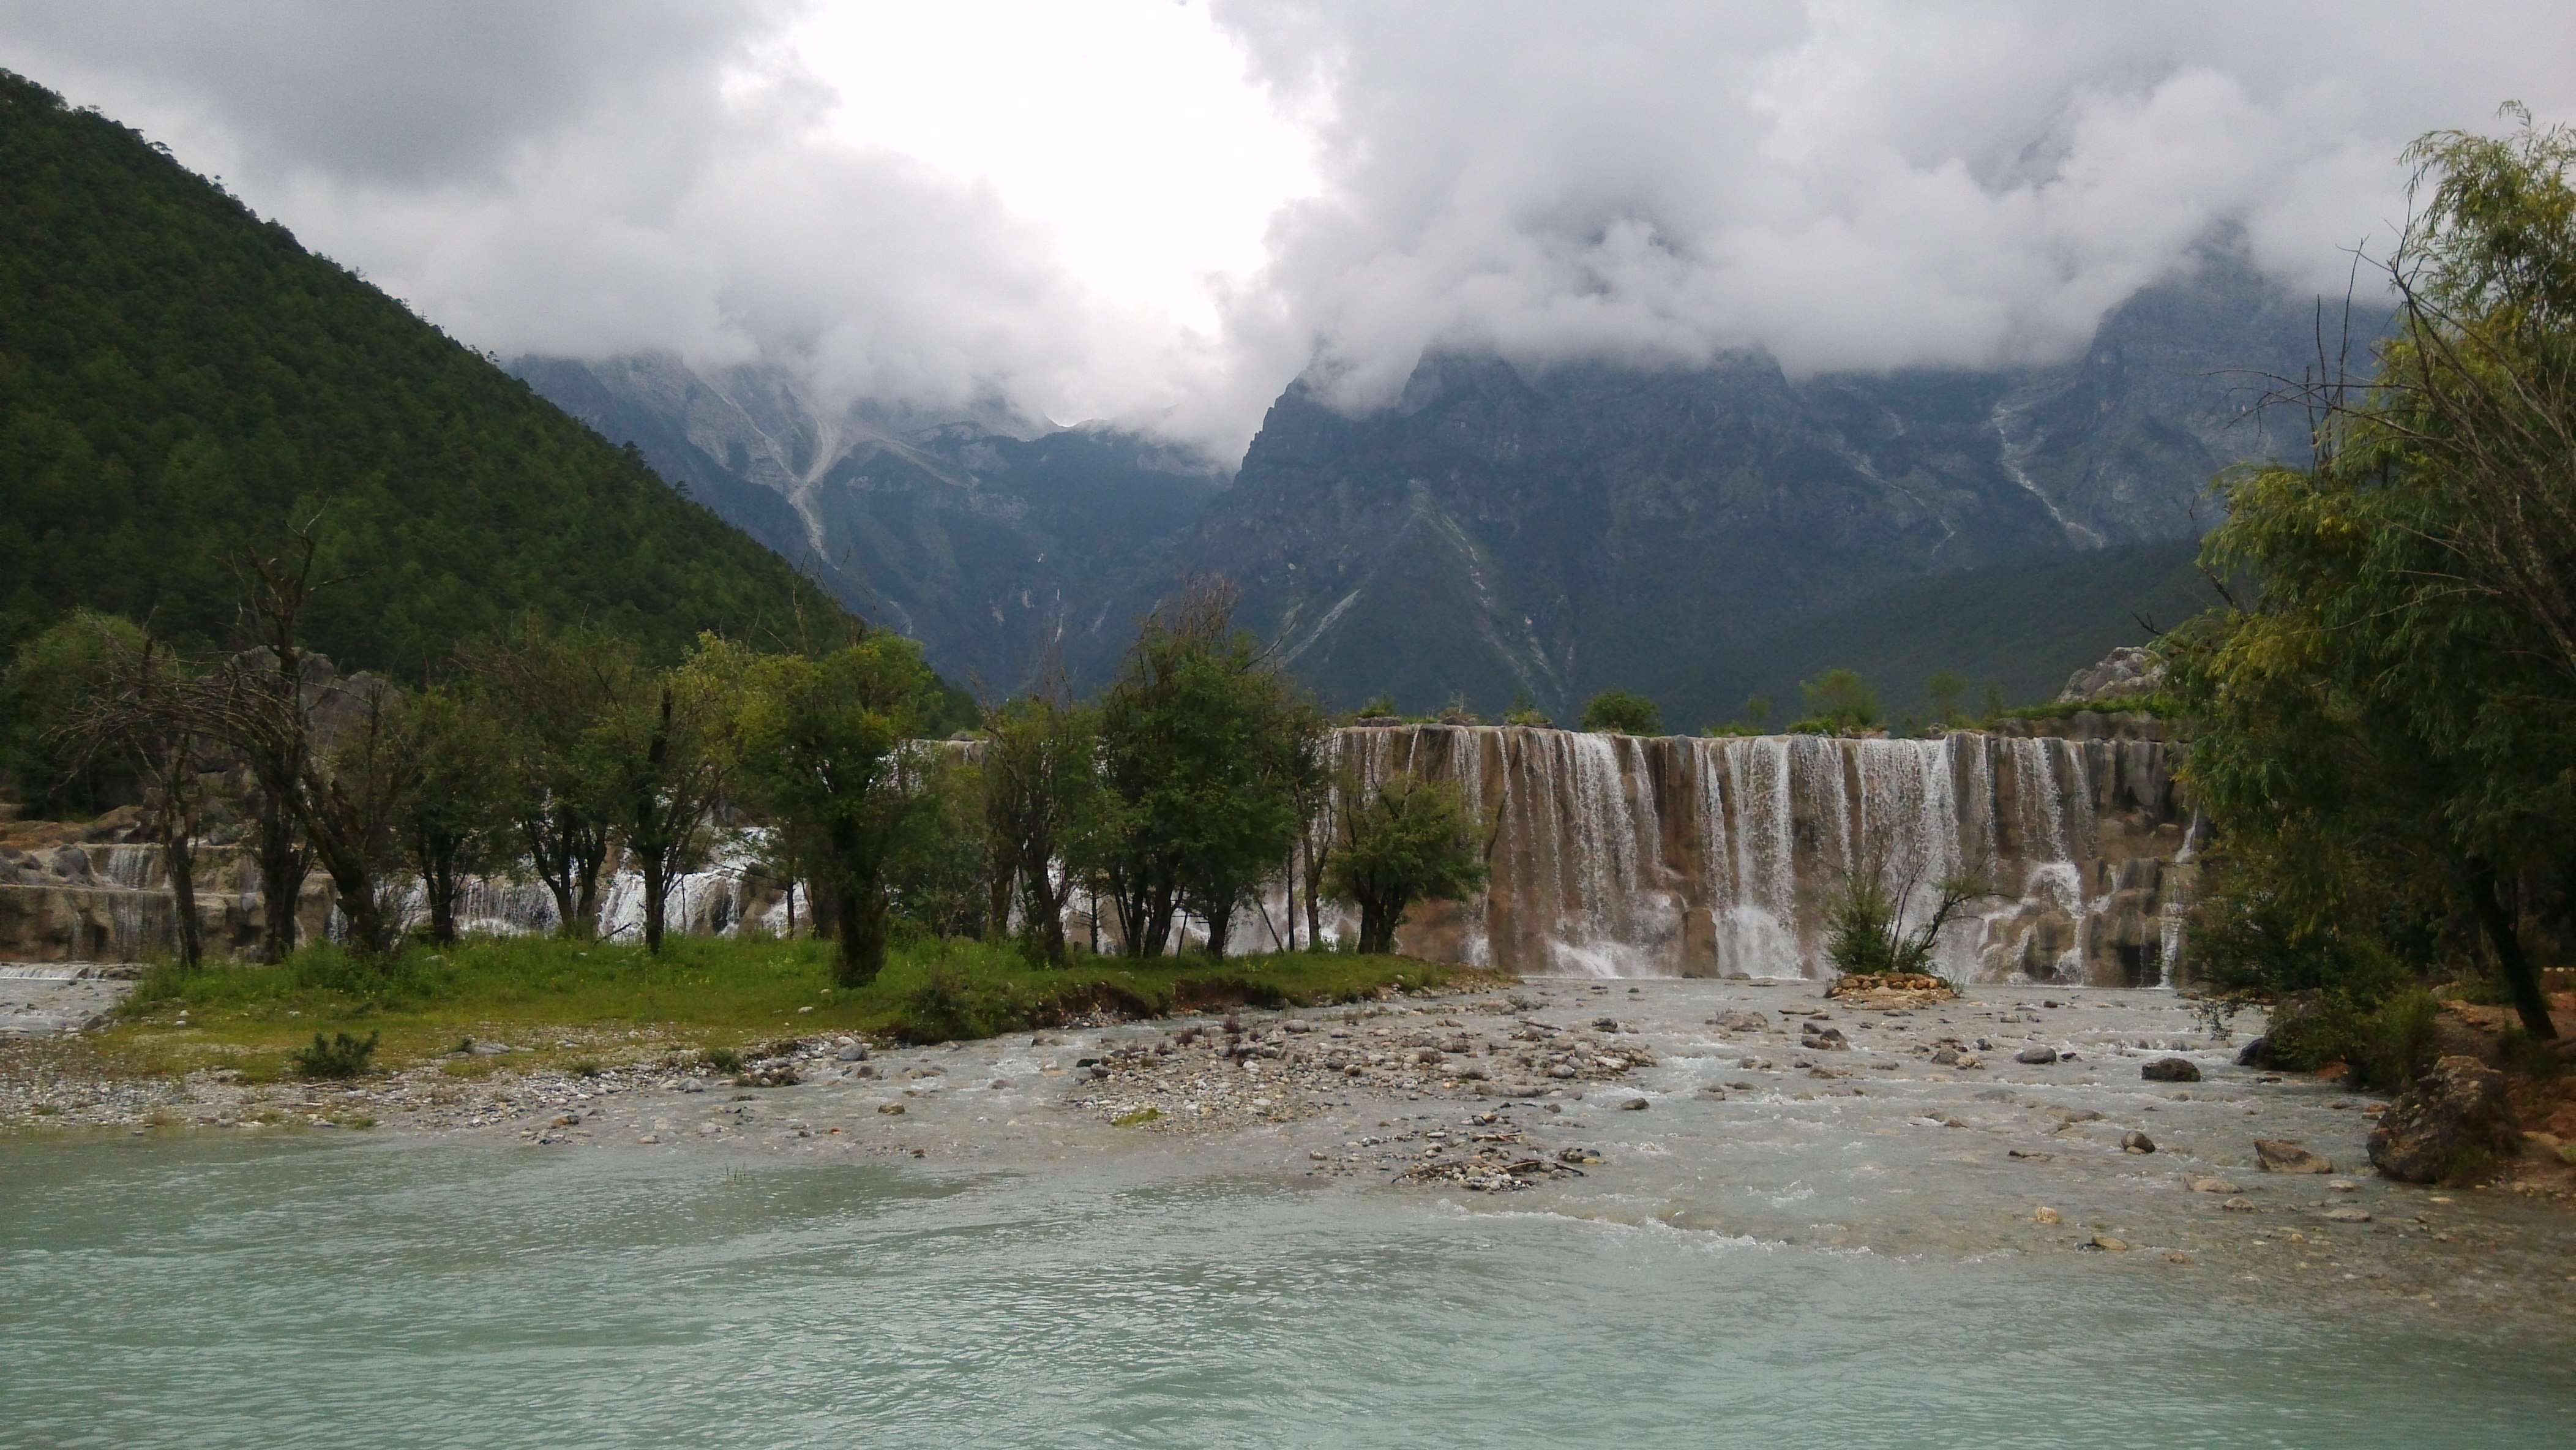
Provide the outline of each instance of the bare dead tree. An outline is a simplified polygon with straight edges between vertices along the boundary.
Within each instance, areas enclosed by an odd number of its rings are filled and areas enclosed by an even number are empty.
[[[88,700],[67,727],[82,755],[112,753],[129,762],[144,790],[144,825],[161,851],[173,901],[175,942],[183,969],[192,972],[202,964],[203,950],[194,879],[195,845],[205,802],[200,773],[206,743],[198,708],[197,681],[173,649],[147,635],[138,651],[117,660],[99,692]]]
[[[244,758],[256,786],[258,850],[263,897],[262,959],[282,962],[298,945],[297,903],[315,859],[296,806],[312,750],[306,655],[301,643],[304,614],[313,596],[347,578],[321,575],[313,519],[291,529],[289,546],[274,556],[250,550],[236,563],[244,588],[243,618],[254,648],[228,662],[217,674],[216,688],[200,697],[200,723]]]

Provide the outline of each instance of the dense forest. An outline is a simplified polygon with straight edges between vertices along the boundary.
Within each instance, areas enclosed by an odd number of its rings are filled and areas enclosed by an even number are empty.
[[[495,366],[183,167],[138,133],[0,71],[0,604],[0,657],[76,607],[123,615],[187,646],[233,644],[240,561],[310,523],[335,586],[317,595],[307,625],[312,646],[350,663],[415,678],[437,672],[457,641],[489,634],[525,613],[603,628],[668,661],[705,630],[753,642],[845,642],[858,624],[790,566]]]

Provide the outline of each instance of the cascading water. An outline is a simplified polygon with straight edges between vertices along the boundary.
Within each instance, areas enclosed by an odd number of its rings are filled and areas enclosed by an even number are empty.
[[[1959,733],[1927,741],[1804,737],[1649,739],[1509,727],[1361,727],[1344,732],[1340,759],[1365,787],[1399,771],[1455,783],[1488,830],[1491,877],[1482,900],[1409,921],[1401,941],[1415,953],[1518,970],[1608,976],[1664,975],[1803,976],[1820,970],[1823,905],[1858,872],[1875,872],[1899,892],[1905,921],[1923,921],[1947,878],[1981,876],[1991,890],[1942,936],[1937,960],[1949,976],[2155,983],[2173,954],[2179,918],[2157,870],[2139,887],[2120,866],[2138,857],[2170,859],[2183,838],[2160,743],[2129,761],[2115,755],[2140,743]],[[2106,849],[2100,825],[2106,811],[2123,823],[2118,851]]]

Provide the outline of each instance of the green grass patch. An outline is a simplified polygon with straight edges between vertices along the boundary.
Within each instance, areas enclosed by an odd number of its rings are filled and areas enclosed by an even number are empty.
[[[2179,703],[2166,693],[2160,692],[2116,700],[2055,701],[2007,709],[1995,719],[2037,721],[2068,719],[2083,713],[2112,714],[2116,713],[2141,714],[2160,719],[2172,720],[2183,718],[2184,713]]]
[[[461,1078],[540,1065],[577,1071],[684,1052],[736,1067],[780,1037],[843,1033],[915,1043],[961,1040],[1060,1024],[1088,1013],[1137,1018],[1242,1005],[1274,1007],[1368,1000],[1389,989],[1422,990],[1486,981],[1489,974],[1400,957],[1294,953],[1213,960],[1197,954],[1149,961],[1083,956],[1068,968],[1037,968],[1010,945],[925,941],[897,946],[879,980],[860,990],[836,989],[829,942],[671,937],[659,958],[639,946],[520,937],[475,938],[438,950],[415,946],[376,964],[318,943],[283,964],[210,966],[192,974],[152,967],[99,1047],[130,1070],[165,1072],[227,1065],[255,1079],[280,1077],[317,1034],[356,1026],[377,1039],[376,1063],[392,1069],[444,1056],[441,1071]],[[520,1050],[488,1056],[456,1056],[466,1041],[505,1044]]]

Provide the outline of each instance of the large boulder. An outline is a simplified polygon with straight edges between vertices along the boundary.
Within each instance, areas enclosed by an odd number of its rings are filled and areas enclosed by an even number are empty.
[[[2320,1065],[2320,1044],[2317,1039],[2327,1020],[2323,994],[2313,989],[2287,995],[2268,1009],[2266,1031],[2246,1044],[2237,1057],[2237,1065],[2260,1069],[2310,1070]]]
[[[2383,1112],[2367,1143],[2370,1160],[2385,1177],[2426,1184],[2450,1177],[2464,1156],[2478,1151],[2500,1154],[2511,1151],[2511,1127],[2505,1075],[2467,1055],[2444,1056]]]
[[[2258,1166],[2262,1171],[2292,1174],[2324,1175],[2333,1172],[2333,1165],[2330,1159],[2307,1148],[2293,1140],[2255,1139]]]

